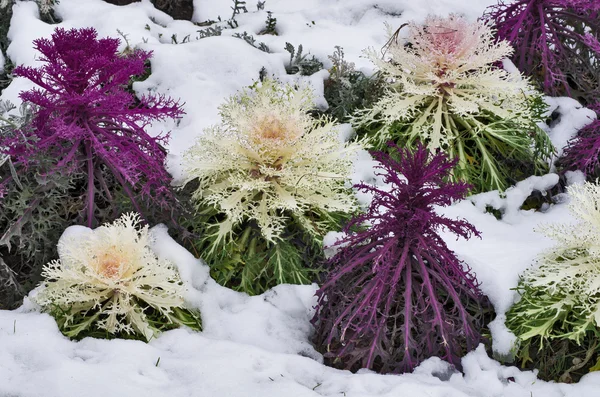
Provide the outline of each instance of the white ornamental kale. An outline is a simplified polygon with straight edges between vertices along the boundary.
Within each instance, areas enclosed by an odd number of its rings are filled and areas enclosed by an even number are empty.
[[[531,104],[540,99],[525,78],[493,66],[514,51],[506,41],[495,42],[492,28],[481,22],[469,22],[460,16],[451,15],[446,18],[429,16],[423,24],[409,22],[407,42],[403,44],[392,31],[383,59],[379,52],[373,49],[366,50],[366,54],[389,84],[382,97],[372,108],[359,111],[352,120],[356,126],[381,126],[375,135],[376,144],[381,147],[390,139],[402,144],[414,145],[418,140],[431,150],[442,149],[452,158],[458,157],[457,175],[480,190],[506,188],[504,171],[497,158],[513,156],[518,159],[532,157],[533,140],[531,133],[539,116]]]
[[[546,225],[540,229],[543,233],[558,242],[553,248],[539,256],[540,265],[525,272],[519,285],[521,299],[508,314],[507,324],[522,341],[541,336],[542,345],[548,339],[561,338],[572,340],[579,344],[586,336],[586,332],[597,330],[600,325],[600,185],[593,183],[586,183],[582,185],[569,186],[568,192],[571,197],[569,208],[573,216],[580,221],[575,224],[564,224]]]
[[[149,322],[148,313],[152,309],[164,322],[171,322],[175,308],[181,308],[184,303],[184,287],[177,271],[172,264],[157,257],[149,246],[151,241],[147,226],[139,228],[139,214],[125,214],[113,223],[101,226],[94,230],[81,227],[81,233],[76,236],[63,236],[58,245],[60,259],[48,263],[41,274],[46,279],[40,292],[33,298],[42,306],[56,316],[63,333],[74,338],[82,331],[96,328],[112,334],[139,334],[147,340],[159,334],[155,321]]]
[[[313,94],[310,88],[285,85],[273,80],[265,80],[262,84],[229,99],[220,109],[222,123],[206,129],[196,142],[184,155],[188,182],[198,179],[199,185],[193,196],[199,209],[208,205],[225,214],[225,219],[219,224],[212,248],[230,239],[235,227],[248,220],[255,221],[265,239],[270,242],[278,240],[287,222],[293,217],[310,233],[318,234],[313,223],[306,216],[307,211],[339,212],[348,213],[356,210],[356,202],[347,184],[356,152],[363,147],[360,143],[341,144],[336,126],[330,118],[314,119],[307,112],[313,108]]]

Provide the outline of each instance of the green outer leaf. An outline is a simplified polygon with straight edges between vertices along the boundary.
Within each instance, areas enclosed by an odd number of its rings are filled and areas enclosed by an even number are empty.
[[[255,222],[246,220],[240,225],[234,225],[230,236],[225,239],[219,239],[219,235],[215,232],[224,218],[214,207],[205,207],[191,220],[187,220],[188,226],[194,229],[195,234],[202,237],[188,243],[194,252],[207,262],[211,269],[211,276],[221,285],[253,295],[258,295],[279,284],[311,284],[323,270],[319,266],[324,257],[322,246],[322,237],[329,231],[340,230],[343,224],[352,215],[334,212],[314,211],[302,217],[289,213],[284,213],[289,220],[280,238],[274,243],[266,241]],[[309,223],[303,222],[305,218],[311,219]]]

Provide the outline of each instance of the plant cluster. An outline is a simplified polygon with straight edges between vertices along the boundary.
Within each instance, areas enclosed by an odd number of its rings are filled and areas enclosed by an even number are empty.
[[[579,222],[575,224],[565,224],[547,225],[540,230],[558,243],[552,248],[539,256],[538,265],[527,270],[523,275],[517,288],[520,299],[507,313],[506,325],[518,338],[519,343],[517,355],[525,365],[532,365],[540,370],[540,376],[546,379],[570,381],[600,366],[600,276],[598,270],[600,263],[600,185],[592,183],[567,187],[571,200],[569,207],[572,214]]]
[[[371,133],[375,146],[381,148],[390,139],[401,145],[412,147],[418,142],[423,142],[432,151],[442,149],[452,158],[458,158],[457,168],[451,173],[455,179],[465,181],[472,185],[475,192],[507,188],[514,179],[545,171],[553,148],[547,136],[537,125],[545,108],[540,96],[533,91],[526,79],[493,66],[513,51],[506,41],[494,42],[493,31],[483,23],[470,23],[461,17],[452,15],[447,18],[429,16],[423,25],[412,22],[408,24],[408,44],[399,43],[396,36],[391,34],[384,59],[372,49],[366,53],[389,83],[382,97],[371,108],[358,111],[353,121],[356,126]]]
[[[490,7],[483,18],[494,26],[497,31],[496,36],[498,40],[506,40],[515,48],[511,59],[520,70],[534,79],[546,94],[554,96],[571,96],[587,104],[595,104],[600,94],[600,3],[596,0],[516,0],[508,3],[501,0],[498,4]]]
[[[503,190],[521,178],[545,171],[554,148],[539,126],[546,105],[524,76],[497,68],[500,60],[511,55],[522,71],[532,74],[549,93],[566,92],[588,100],[598,93],[598,2],[589,0],[518,0],[513,4],[500,3],[485,16],[499,32],[484,22],[470,23],[460,16],[428,17],[424,24],[408,23],[407,43],[398,42],[399,31],[391,32],[383,56],[370,49],[366,53],[379,70],[369,78],[345,59],[342,47],[336,47],[324,92],[330,108],[324,113],[315,111],[312,89],[267,79],[264,67],[260,81],[220,106],[221,123],[206,129],[183,157],[187,179],[181,189],[197,211],[183,221],[189,235],[185,243],[207,262],[217,283],[253,295],[283,283],[305,284],[325,278],[317,294],[314,342],[330,364],[352,370],[366,368],[389,374],[410,371],[426,359],[435,355],[460,368],[460,357],[483,340],[482,329],[491,309],[473,272],[447,247],[439,232],[445,230],[466,239],[480,234],[471,223],[438,215],[434,207],[450,205],[472,191]],[[94,29],[56,29],[51,38],[33,41],[44,65],[38,68],[19,66],[11,73],[32,81],[37,87],[20,94],[24,102],[18,115],[10,103],[0,102],[0,298],[8,309],[43,276],[42,286],[32,298],[55,317],[62,333],[77,340],[86,336],[150,340],[160,332],[181,325],[201,329],[199,314],[184,308],[184,286],[174,266],[155,255],[146,222],[175,222],[183,208],[164,166],[168,134],[152,137],[145,131],[152,122],[179,118],[183,113],[178,101],[162,96],[134,97],[131,84],[147,76],[150,53],[129,47],[118,53],[119,39],[98,39]],[[559,245],[540,257],[541,267],[527,271],[517,287],[522,299],[508,312],[507,326],[519,337],[519,358],[536,361],[544,377],[568,381],[600,366],[598,266],[600,261],[600,185],[571,186],[571,209],[582,223],[544,229]],[[381,151],[373,152],[384,187],[360,183],[354,188],[373,197],[366,211],[361,214],[349,181],[354,160],[366,141],[342,142],[335,120],[350,121]],[[590,178],[597,175],[600,156],[597,121],[570,142],[561,161],[565,167],[583,169]],[[324,68],[319,60],[286,42],[289,57],[288,74],[310,75]],[[223,24],[207,20],[197,38],[220,35],[224,29],[239,27],[235,16],[246,11],[246,1],[234,0],[231,18]],[[343,228],[345,234],[332,248],[336,251],[326,263],[322,246],[324,234]],[[232,35],[267,53],[269,48],[245,32]],[[269,11],[264,34],[276,34],[276,20]],[[60,238],[60,231],[75,223],[88,225],[71,229]],[[544,201],[534,197],[523,205],[534,207]],[[190,41],[172,36],[174,44]]]
[[[29,79],[38,87],[20,94],[21,99],[38,107],[30,128],[22,133],[1,137],[0,145],[19,167],[29,169],[41,166],[40,152],[47,159],[55,159],[49,167],[42,168],[40,173],[46,178],[58,173],[69,175],[78,172],[85,174],[87,179],[85,190],[85,223],[91,227],[95,221],[96,200],[101,194],[110,201],[113,193],[100,172],[105,169],[113,176],[137,209],[144,200],[160,209],[168,209],[172,204],[172,193],[169,187],[170,177],[163,166],[166,152],[162,145],[167,141],[168,135],[153,138],[143,130],[153,121],[180,117],[183,112],[174,100],[161,96],[145,96],[138,99],[126,90],[131,77],[145,73],[145,62],[152,54],[139,49],[123,56],[118,51],[119,39],[97,39],[95,29],[73,29],[68,31],[58,27],[50,39],[39,39],[34,41],[35,48],[41,53],[44,65],[38,68],[20,66],[14,69],[14,75]]]
[[[461,354],[476,347],[481,340],[482,315],[486,302],[479,289],[475,276],[448,248],[438,233],[444,228],[463,238],[480,235],[474,226],[463,220],[452,220],[436,213],[433,206],[446,206],[465,196],[468,186],[463,182],[448,182],[450,171],[457,161],[449,161],[443,153],[430,154],[427,149],[419,145],[414,152],[389,144],[393,153],[374,152],[373,157],[381,163],[378,167],[386,185],[385,189],[365,184],[356,185],[359,190],[374,195],[367,212],[353,218],[346,227],[347,236],[335,243],[339,251],[329,260],[330,272],[318,293],[318,305],[313,321],[316,327],[315,342],[329,362],[336,366],[354,370],[366,368],[386,373],[409,372],[427,358],[437,356],[459,367]],[[351,232],[352,228],[362,229],[357,232]]]
[[[61,331],[70,338],[79,339],[88,336],[136,338],[148,341],[162,331],[185,325],[197,330],[201,329],[200,319],[197,314],[184,308],[184,286],[175,267],[170,263],[156,257],[149,245],[151,241],[147,226],[140,228],[140,216],[132,213],[124,215],[112,223],[101,226],[96,229],[78,228],[64,235],[58,245],[60,259],[52,261],[44,267],[42,274],[45,278],[41,289],[33,299],[55,318]]]
[[[170,187],[171,177],[164,168],[165,150],[162,146],[168,136],[153,138],[144,131],[151,121],[181,116],[182,112],[177,102],[163,96],[135,98],[127,89],[132,77],[144,73],[148,52],[136,51],[121,55],[118,51],[119,40],[113,39],[97,39],[94,29],[55,29],[51,39],[34,40],[35,47],[42,55],[43,66],[37,68],[20,66],[14,69],[13,74],[31,80],[37,87],[19,94],[28,107],[20,122],[4,117],[5,126],[0,137],[0,156],[8,159],[0,172],[0,188],[3,211],[0,215],[0,255],[13,270],[34,281],[42,266],[54,253],[59,230],[75,222],[92,226],[115,217],[132,207],[154,221],[171,221],[171,211],[177,211],[178,203]]]
[[[197,207],[198,215],[193,226],[202,237],[194,246],[211,267],[213,277],[224,285],[253,294],[258,294],[277,284],[286,283],[305,284],[314,281],[315,265],[322,256],[321,241],[326,232],[340,228],[340,222],[357,208],[352,192],[346,185],[350,173],[354,155],[361,147],[360,143],[342,144],[335,125],[329,118],[315,119],[308,114],[313,105],[312,90],[308,87],[299,88],[265,79],[262,84],[229,99],[220,109],[222,123],[206,130],[184,156],[188,178],[198,185],[192,197]]]
[[[309,76],[323,69],[323,65],[313,54],[309,59],[307,54],[303,54],[303,47],[300,43],[296,49],[291,43],[287,42],[284,49],[290,54],[290,59],[285,71],[289,74],[299,74],[303,76]]]

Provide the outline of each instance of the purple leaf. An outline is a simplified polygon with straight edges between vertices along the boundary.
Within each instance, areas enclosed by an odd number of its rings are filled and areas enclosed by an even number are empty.
[[[95,177],[102,168],[111,172],[137,208],[140,200],[158,209],[169,209],[175,201],[170,186],[171,178],[164,166],[166,152],[163,146],[168,140],[168,133],[155,138],[146,133],[144,128],[154,121],[180,117],[184,113],[177,102],[164,96],[148,96],[138,100],[126,90],[131,78],[142,74],[145,69],[144,64],[152,54],[141,49],[125,55],[118,52],[119,40],[110,38],[97,39],[97,32],[92,28],[66,30],[57,28],[50,39],[41,38],[34,41],[34,46],[41,54],[42,66],[37,68],[21,66],[15,68],[12,74],[32,81],[37,87],[19,94],[22,99],[38,106],[32,127],[10,137],[0,138],[0,145],[19,167],[26,169],[39,167],[39,156],[55,159],[53,166],[42,170],[41,177],[48,177],[55,173],[82,173],[87,176],[85,221],[89,227],[94,223],[95,200],[101,192],[112,198],[104,180]]]
[[[564,150],[563,155],[559,161],[560,165],[569,170],[581,170],[590,179],[594,179],[600,177],[600,120],[596,119],[591,123],[579,130],[577,136],[570,140]],[[600,103],[590,107],[600,114]]]
[[[600,0],[519,0],[507,3],[501,0],[498,4],[489,8],[483,18],[497,28],[497,40],[508,40],[515,49],[512,59],[518,69],[538,81],[546,94],[557,96],[569,95],[586,103],[593,103],[600,93],[598,76],[600,72]]]

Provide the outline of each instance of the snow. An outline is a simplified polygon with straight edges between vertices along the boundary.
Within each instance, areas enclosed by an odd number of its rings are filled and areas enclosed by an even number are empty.
[[[591,123],[596,119],[596,115],[593,110],[586,108],[581,105],[574,99],[566,97],[560,97],[554,98],[545,96],[544,100],[549,106],[547,112],[548,116],[554,112],[558,117],[549,125],[553,128],[547,129],[549,137],[557,150],[556,157],[560,157],[568,140],[575,136],[578,130]]]
[[[84,339],[79,342],[71,342],[61,334],[50,315],[40,314],[29,299],[16,311],[0,311],[0,395],[57,397],[74,396],[99,397],[109,395],[138,396],[186,396],[195,395],[239,397],[255,396],[276,397],[287,395],[298,397],[306,396],[389,397],[401,395],[437,397],[487,397],[492,396],[529,397],[533,395],[554,396],[594,396],[599,380],[595,373],[587,376],[577,385],[558,385],[537,380],[534,373],[503,366],[489,358],[482,346],[463,357],[464,375],[437,358],[426,360],[413,374],[397,375],[378,375],[366,370],[353,374],[323,366],[307,340],[310,330],[308,325],[315,286],[280,286],[261,296],[251,298],[216,285],[208,276],[208,268],[169,237],[165,227],[157,226],[151,230],[156,242],[153,248],[158,256],[173,261],[178,267],[188,290],[187,303],[201,310],[205,330],[201,333],[180,329],[167,332],[147,344],[139,341]],[[90,232],[87,228],[75,227],[67,229],[69,236]]]
[[[376,396],[389,397],[401,395],[439,397],[496,396],[527,397],[541,395],[549,397],[593,395],[595,385],[585,379],[578,385],[553,385],[539,381],[530,373],[522,373],[514,368],[506,368],[489,359],[481,347],[464,358],[465,374],[449,374],[446,365],[438,359],[432,359],[424,363],[415,373],[401,376],[384,376],[368,373],[353,374],[328,368],[309,358],[295,355],[270,352],[263,349],[201,334],[194,334],[184,329],[170,331],[148,344],[136,341],[85,339],[77,343],[71,342],[60,335],[52,318],[47,315],[21,312],[0,312],[0,395],[59,397],[71,396],[102,397],[107,395],[122,396],[225,396],[229,397],[334,396],[361,397]],[[450,377],[447,381],[440,380],[434,375]]]
[[[201,310],[204,329],[200,334],[184,329],[169,331],[147,344],[136,341],[86,339],[74,343],[60,334],[52,317],[41,313],[29,299],[17,311],[0,311],[0,396],[181,396],[336,396],[359,397],[377,396],[480,397],[583,397],[599,395],[600,374],[588,374],[576,385],[546,383],[537,379],[534,373],[498,364],[480,347],[463,358],[464,373],[457,373],[436,357],[426,361],[412,374],[382,376],[365,370],[355,374],[326,367],[310,342],[315,286],[279,286],[260,296],[252,297],[218,286],[209,276],[208,267],[171,239],[164,225],[153,228],[155,253],[176,264],[187,287],[186,303]],[[56,26],[42,23],[34,3],[20,0],[14,6],[6,55],[16,64],[39,65],[39,56],[30,44],[36,38],[49,37],[55,27],[95,27],[101,36],[126,37],[130,45],[153,51],[151,77],[133,86],[138,94],[153,92],[180,98],[187,114],[178,122],[155,123],[150,132],[171,131],[169,170],[181,181],[180,156],[208,126],[218,122],[218,108],[225,98],[258,79],[261,68],[284,81],[302,81],[314,86],[316,106],[325,107],[322,82],[329,75],[325,69],[308,78],[286,75],[285,68],[290,56],[284,49],[285,43],[299,44],[329,67],[334,46],[342,45],[347,59],[367,74],[373,73],[371,63],[361,55],[366,47],[380,48],[386,40],[385,22],[394,28],[411,19],[423,20],[428,13],[462,13],[475,20],[493,0],[430,0],[426,2],[403,0],[307,0],[303,1],[267,0],[264,11],[257,11],[254,2],[247,2],[248,13],[238,15],[239,28],[224,30],[221,36],[196,40],[199,27],[187,21],[176,21],[153,7],[149,0],[119,7],[96,0],[61,0],[55,9],[62,22]],[[556,173],[524,180],[501,196],[497,191],[477,195],[440,210],[449,217],[463,217],[475,225],[484,238],[458,241],[453,235],[444,234],[449,247],[476,272],[498,315],[491,325],[494,355],[509,360],[515,337],[504,327],[504,314],[517,297],[513,289],[520,273],[532,264],[539,253],[554,243],[535,231],[539,224],[571,221],[563,199],[539,212],[519,210],[521,203],[533,191],[550,189],[558,180]],[[550,106],[548,116],[555,110],[560,117],[549,126],[543,126],[560,152],[565,143],[596,116],[570,98],[544,98]],[[231,18],[231,0],[195,0],[194,22]],[[374,173],[375,161],[364,151],[356,161],[353,182],[383,183]],[[25,79],[16,78],[0,97],[19,105],[18,93],[32,86]],[[232,36],[245,31],[270,47],[272,53],[263,52]],[[277,36],[259,35],[269,10],[277,20]],[[485,211],[487,205],[504,212],[501,221]],[[340,126],[340,139],[347,139],[354,132],[347,126]],[[582,183],[581,173],[568,173],[568,183]],[[359,202],[365,207],[371,198],[366,194],[358,194]],[[330,246],[341,234],[331,233],[325,240]],[[172,44],[174,34],[180,43],[189,35],[189,43]],[[71,228],[66,233],[82,233],[83,229]]]

